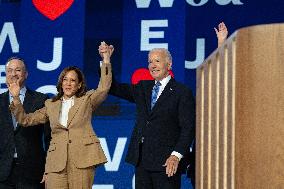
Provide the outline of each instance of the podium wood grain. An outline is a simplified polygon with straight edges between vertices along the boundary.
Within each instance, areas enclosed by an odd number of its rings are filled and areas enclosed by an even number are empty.
[[[271,24],[254,26],[238,30],[219,48],[210,55],[197,69],[197,98],[196,155],[196,189],[284,189],[284,183],[284,24]]]

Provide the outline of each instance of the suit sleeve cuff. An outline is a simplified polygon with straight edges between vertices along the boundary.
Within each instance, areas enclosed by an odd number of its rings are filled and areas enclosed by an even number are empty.
[[[179,161],[183,158],[183,155],[178,152],[174,151],[170,154],[175,156],[178,157]]]

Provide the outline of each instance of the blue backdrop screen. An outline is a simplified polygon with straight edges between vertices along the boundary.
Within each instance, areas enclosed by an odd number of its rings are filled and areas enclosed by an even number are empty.
[[[115,52],[112,59],[113,68],[116,79],[123,82],[129,82],[134,71],[140,68],[147,68],[148,62],[147,54],[150,49],[157,47],[164,47],[169,49],[173,57],[173,72],[177,80],[186,84],[195,92],[195,68],[201,64],[208,55],[216,49],[217,43],[214,29],[222,20],[226,23],[230,34],[239,28],[258,24],[279,23],[284,22],[284,2],[277,0],[153,0],[82,0],[78,1],[66,0],[57,2],[65,2],[63,8],[61,3],[49,5],[47,1],[23,0],[17,3],[0,3],[0,92],[6,91],[5,78],[5,63],[10,56],[19,56],[24,59],[28,67],[29,74],[27,86],[32,89],[52,95],[56,93],[56,85],[58,76],[64,67],[74,65],[80,67],[84,72],[89,88],[96,88],[99,80],[98,71],[100,58],[97,49],[102,40],[115,46]],[[108,163],[96,170],[94,189],[132,189],[135,177],[133,167],[124,162],[125,155],[135,120],[135,106],[125,101],[109,96],[94,117],[93,122],[94,130],[100,138],[103,149],[108,159]],[[183,176],[182,189],[191,188],[190,181]]]

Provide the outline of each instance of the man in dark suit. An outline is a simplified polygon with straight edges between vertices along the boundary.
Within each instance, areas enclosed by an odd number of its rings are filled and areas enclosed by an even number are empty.
[[[45,151],[48,147],[50,139],[50,128],[49,124],[26,128],[19,126],[14,117],[10,114],[9,105],[12,100],[12,96],[7,92],[4,93],[0,95],[0,170],[0,189],[39,189],[44,188],[44,185],[40,183],[44,173],[45,155],[46,155]],[[13,57],[7,61],[6,68],[6,83],[8,85],[14,82],[19,82],[21,87],[20,98],[24,105],[24,108],[27,113],[32,112],[43,107],[44,103],[48,96],[28,89],[25,86],[25,80],[27,79],[28,73],[23,60],[17,57]]]
[[[135,183],[136,189],[176,189],[180,188],[181,182],[181,173],[186,167],[186,163],[182,162],[189,153],[190,146],[195,134],[195,101],[192,92],[184,85],[176,81],[170,76],[169,71],[172,65],[172,57],[168,50],[162,48],[160,49],[154,49],[149,52],[148,59],[148,66],[150,73],[155,80],[151,81],[140,81],[137,85],[121,84],[113,80],[112,85],[109,93],[132,102],[136,103],[137,114],[136,123],[133,131],[126,158],[127,162],[135,166]],[[105,47],[100,46],[99,50],[100,54],[110,50],[112,46]]]

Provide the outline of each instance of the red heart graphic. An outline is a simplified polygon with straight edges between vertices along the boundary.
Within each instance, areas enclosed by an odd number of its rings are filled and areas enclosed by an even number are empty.
[[[54,20],[60,16],[64,13],[70,8],[74,1],[75,0],[32,0],[33,3],[37,10],[42,14],[51,20]]]

